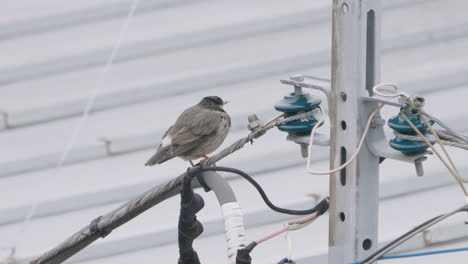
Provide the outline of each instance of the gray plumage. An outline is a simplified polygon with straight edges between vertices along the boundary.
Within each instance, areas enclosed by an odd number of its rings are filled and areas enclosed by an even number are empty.
[[[222,144],[226,137],[231,126],[231,120],[228,114],[224,111],[223,106],[226,103],[217,96],[210,96],[202,99],[198,104],[187,109],[181,114],[175,123],[167,130],[162,139],[163,139],[156,152],[144,165],[151,166],[162,163],[175,157],[179,157],[185,160],[193,160],[204,156],[216,150]]]

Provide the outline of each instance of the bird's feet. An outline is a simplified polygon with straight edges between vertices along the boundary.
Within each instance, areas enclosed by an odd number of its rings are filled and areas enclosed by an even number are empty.
[[[202,163],[206,162],[206,160],[210,159],[210,157],[206,155],[201,156],[204,158],[200,161],[200,164],[204,164]],[[216,166],[216,164],[213,164],[213,166]]]
[[[192,167],[195,167],[195,164],[191,161],[193,160],[189,160],[190,163]]]

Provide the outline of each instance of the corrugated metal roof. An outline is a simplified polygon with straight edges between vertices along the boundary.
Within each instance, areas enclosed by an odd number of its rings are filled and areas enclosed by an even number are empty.
[[[104,84],[93,109],[70,155],[60,170],[54,169],[102,69],[130,6],[131,0],[77,1],[70,3],[55,0],[27,1],[2,3],[8,14],[0,15],[0,46],[2,63],[0,75],[0,249],[17,244],[16,257],[20,260],[29,259],[54,246],[98,216],[109,211],[149,188],[181,173],[188,166],[182,160],[174,160],[157,167],[147,168],[142,165],[152,153],[163,132],[184,109],[206,95],[218,95],[232,101],[226,108],[233,118],[233,128],[225,145],[247,134],[247,114],[256,113],[265,120],[274,115],[273,104],[291,89],[280,84],[279,79],[298,73],[330,77],[331,18],[330,1],[240,1],[142,0],[127,32],[115,63],[104,77]],[[468,94],[468,17],[462,12],[468,3],[460,0],[385,0],[382,30],[382,80],[399,82],[403,89],[426,96],[426,109],[458,130],[468,131],[467,114],[463,107]],[[454,181],[435,157],[424,163],[426,175],[420,179],[415,176],[414,165],[385,161],[381,171],[380,236],[382,242],[390,240],[425,219],[458,206],[462,197]],[[273,131],[221,163],[251,172],[277,204],[292,207],[309,207],[315,202],[308,194],[326,195],[328,191],[328,176],[308,176],[298,146],[286,141],[284,133]],[[70,259],[69,263],[130,263],[175,262],[178,254],[177,237],[178,199],[174,198],[157,206]],[[236,176],[226,176],[232,185],[244,210],[249,241],[276,229],[287,217],[269,211],[250,185]],[[207,206],[199,213],[206,232],[194,243],[203,263],[224,263],[226,258],[224,233],[219,206],[212,194],[203,194]],[[297,263],[326,263],[328,222],[325,216],[309,227],[293,234]],[[275,263],[286,255],[286,242],[280,237],[257,248],[253,255],[255,263]],[[459,228],[457,240],[437,244],[432,247],[454,247],[466,244],[468,233],[461,217],[440,225],[441,230]],[[463,175],[468,172],[467,152],[453,149],[453,157]],[[328,168],[328,148],[317,147],[314,166]],[[32,222],[22,232],[24,218],[33,202],[40,203]],[[452,263],[466,263],[466,253],[443,255],[443,260]],[[441,263],[441,255],[420,259],[405,259],[404,263]],[[419,237],[402,249],[407,251],[422,241]],[[395,109],[385,109],[385,116],[395,114]]]

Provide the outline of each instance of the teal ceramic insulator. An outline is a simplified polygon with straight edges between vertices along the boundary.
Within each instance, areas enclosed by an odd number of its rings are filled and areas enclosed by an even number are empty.
[[[286,96],[280,101],[275,105],[275,109],[282,112],[287,113],[293,113],[295,114],[299,112],[312,110],[321,104],[321,98],[314,97],[309,94],[300,94],[296,95],[295,93],[292,93]]]
[[[410,135],[417,135],[416,131],[413,130],[413,129],[403,117],[400,113],[398,115],[390,119],[389,118],[388,124],[391,128],[399,132],[400,133]],[[419,114],[407,114],[408,117],[421,133],[426,134],[428,128],[426,124],[422,121]]]
[[[399,139],[395,138],[396,139],[391,139],[389,143],[392,148],[401,152],[406,155],[413,155],[425,152],[427,150],[428,146],[428,145],[423,142],[418,142],[406,140]]]
[[[396,138],[389,141],[389,145],[394,149],[400,151],[404,154],[409,155],[413,155],[422,153],[426,151],[429,146],[423,142],[418,142],[406,140]],[[401,114],[389,119],[388,124],[391,128],[402,134],[411,135],[417,135],[416,131],[411,127]],[[416,127],[422,134],[426,134],[428,129],[427,125],[422,121],[419,114],[407,114],[408,117]]]
[[[321,100],[308,94],[299,94],[291,93],[280,101],[275,105],[275,109],[284,113],[286,117],[293,116],[303,112],[312,110],[319,106],[321,102]],[[318,121],[314,119],[307,120],[299,120],[295,121],[282,125],[278,126],[278,129],[293,135],[302,135],[309,134],[314,126]]]

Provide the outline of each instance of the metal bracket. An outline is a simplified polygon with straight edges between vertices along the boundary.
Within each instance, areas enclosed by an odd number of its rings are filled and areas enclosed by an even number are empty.
[[[321,78],[308,75],[296,75],[290,77],[290,80],[280,80],[281,83],[290,85],[294,86],[296,92],[302,93],[301,88],[307,88],[314,89],[323,92],[326,96],[327,100],[327,104],[330,105],[330,98],[331,84],[329,79]],[[310,140],[310,136],[296,136],[288,135],[287,140],[295,142],[301,146],[301,154],[305,159],[308,155],[308,147]],[[330,142],[330,138],[329,135],[318,133],[316,133],[314,140],[314,145],[323,146],[329,146]],[[311,80],[311,82],[305,82],[305,79]]]
[[[415,164],[417,176],[423,176],[424,173],[422,165],[422,161],[427,160],[426,154],[429,154],[429,152],[425,152],[420,154],[409,156],[405,155],[398,151],[391,148],[389,144],[389,140],[386,136],[383,129],[383,122],[374,122],[372,127],[370,129],[366,138],[366,142],[369,150],[375,155],[383,158],[387,158],[411,163]],[[363,103],[369,104],[369,107],[364,107],[364,109],[368,109],[369,112],[377,106],[377,104],[385,104],[393,106],[401,107],[405,107],[406,104],[402,103],[398,103],[383,99],[373,97],[363,96],[361,98]],[[374,120],[382,119],[380,115],[377,115]],[[363,116],[368,116],[368,113],[359,113]],[[363,124],[361,125],[365,126],[366,119],[362,119]]]
[[[308,147],[310,140],[310,136],[300,136],[288,135],[286,140],[294,142],[300,145],[301,147],[301,155],[304,159],[308,157]],[[312,145],[323,146],[329,146],[330,144],[330,139],[329,135],[324,134],[320,133],[316,133],[314,139],[314,144]]]
[[[377,115],[373,122],[373,124],[366,139],[366,142],[370,151],[375,155],[380,157],[398,160],[415,164],[416,170],[418,176],[423,176],[424,173],[422,165],[422,161],[427,160],[426,154],[430,154],[428,152],[412,156],[405,155],[400,152],[393,149],[389,146],[389,139],[387,139],[382,126],[386,123],[384,122],[375,122],[378,120],[383,120],[380,115]],[[300,91],[301,88],[308,88],[317,90],[322,92],[326,95],[328,105],[330,105],[331,81],[328,79],[307,75],[290,76],[290,80],[280,80],[280,82],[284,84],[293,85],[295,89]],[[399,99],[392,100],[385,98],[380,98],[376,96],[371,97],[366,95],[361,96],[362,103],[369,104],[371,105],[365,109],[374,109],[379,104],[383,104],[401,108],[405,108],[407,104]],[[303,157],[307,157],[308,152],[307,147],[310,140],[310,136],[288,136],[287,139],[301,145],[301,152]],[[329,136],[317,133],[314,141],[314,145],[323,146],[329,146],[330,142]],[[368,116],[370,113],[361,113],[361,116]],[[366,120],[363,118],[363,125],[365,125]]]
[[[362,96],[361,99],[363,103],[373,102],[377,103],[384,104],[397,107],[404,108],[408,105],[407,104],[403,102],[397,102],[391,101],[386,99],[378,98],[375,96],[371,97],[367,96]]]
[[[280,80],[281,83],[291,85],[298,88],[308,88],[317,90],[323,92],[326,96],[327,100],[327,104],[330,105],[330,97],[331,85],[331,81],[328,79],[306,75],[296,75],[290,77],[290,80],[283,80],[285,79]],[[305,79],[308,79],[314,81],[312,82],[305,82]]]

